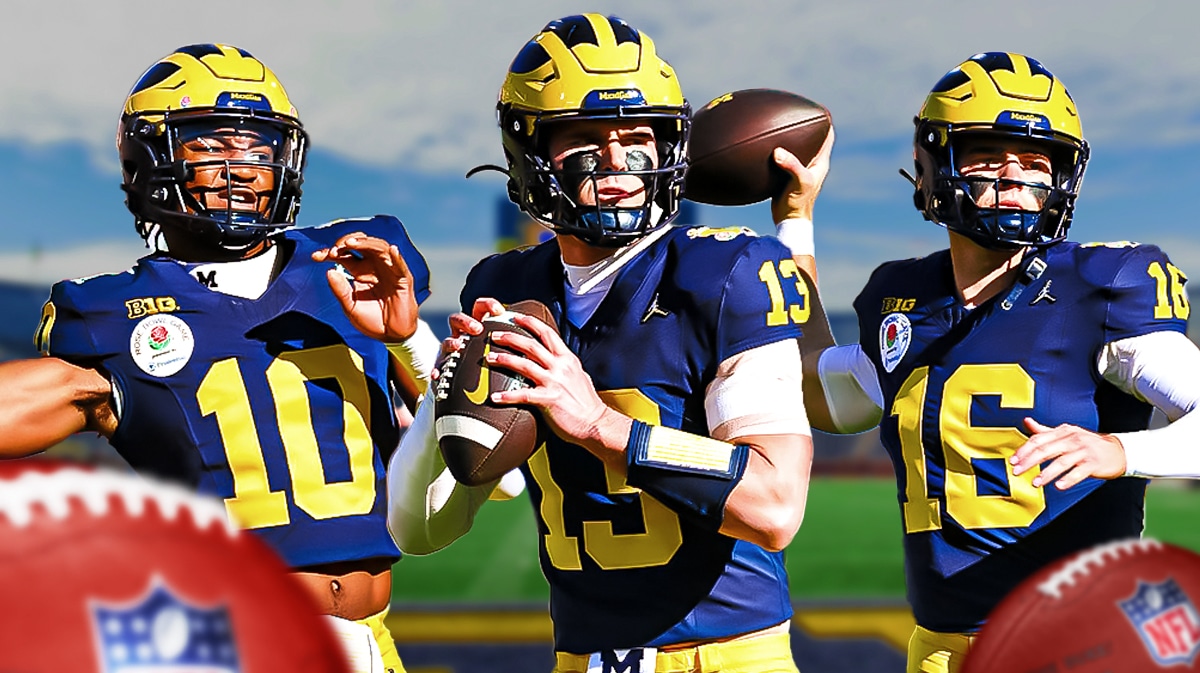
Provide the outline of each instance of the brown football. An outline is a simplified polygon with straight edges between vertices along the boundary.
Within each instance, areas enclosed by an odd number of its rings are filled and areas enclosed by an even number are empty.
[[[747,89],[732,92],[716,98],[694,114],[689,142],[690,161],[684,188],[684,197],[695,202],[716,205],[745,205],[767,200],[787,186],[787,174],[773,162],[772,153],[777,146],[793,152],[801,162],[808,164],[821,148],[831,127],[831,115],[824,106],[797,94],[773,89]]]
[[[963,673],[1014,673],[1021,672],[1098,673],[1168,671],[1177,673],[1200,672],[1200,555],[1187,549],[1147,538],[1112,542],[1067,556],[1027,578],[991,611],[964,662]]]
[[[446,465],[459,482],[473,486],[492,482],[525,462],[541,443],[541,420],[538,411],[524,406],[494,404],[489,398],[492,392],[514,389],[530,385],[525,379],[509,371],[487,365],[485,358],[487,351],[514,352],[492,342],[491,335],[502,330],[531,335],[512,321],[514,313],[524,313],[538,318],[557,331],[556,323],[548,308],[540,302],[529,300],[509,305],[504,313],[483,320],[483,333],[469,338],[464,348],[450,355],[442,365],[435,389],[435,424],[439,447]]]

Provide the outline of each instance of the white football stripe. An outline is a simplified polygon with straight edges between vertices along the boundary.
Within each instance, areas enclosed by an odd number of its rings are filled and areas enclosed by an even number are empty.
[[[442,416],[436,420],[436,433],[439,440],[447,436],[462,437],[485,447],[489,450],[494,450],[503,436],[502,432],[482,421],[471,417],[458,415]]]

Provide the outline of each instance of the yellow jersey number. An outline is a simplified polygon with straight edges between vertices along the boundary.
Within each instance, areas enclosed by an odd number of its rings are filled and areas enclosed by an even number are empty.
[[[1173,317],[1182,320],[1188,320],[1190,313],[1190,307],[1187,292],[1185,286],[1187,279],[1186,275],[1177,267],[1173,264],[1167,262],[1165,272],[1161,262],[1155,261],[1148,266],[1147,272],[1156,282],[1156,303],[1154,309],[1154,319],[1169,319]]]
[[[938,420],[944,461],[946,510],[964,529],[1028,527],[1045,508],[1045,493],[1031,483],[1040,470],[1035,468],[1018,477],[1014,476],[1008,460],[1027,439],[1026,435],[1012,427],[985,427],[970,425],[970,408],[974,397],[980,395],[999,396],[1002,408],[1033,409],[1035,382],[1018,363],[961,365],[945,382]],[[929,369],[920,366],[911,373],[897,393],[891,414],[898,417],[899,433],[906,477],[905,500],[903,507],[906,532],[910,534],[942,528],[940,502],[928,495],[926,454],[921,440]],[[1010,495],[977,495],[973,459],[1003,459],[1009,485]]]
[[[317,520],[365,514],[372,509],[376,496],[373,441],[370,435],[370,405],[369,392],[361,355],[342,344],[281,353],[264,372],[272,395],[291,481],[291,490],[296,506]],[[285,490],[272,491],[268,481],[267,467],[240,366],[235,357],[214,362],[195,393],[203,416],[215,415],[233,479],[234,495],[224,501],[231,518],[246,529],[288,524],[290,520]],[[332,378],[343,393],[344,444],[348,452],[351,480],[328,484],[314,429],[306,382]]]
[[[612,570],[660,566],[669,562],[682,544],[682,532],[677,514],[649,495],[626,484],[625,477],[605,468],[609,494],[638,493],[642,511],[644,528],[642,533],[615,534],[611,521],[582,521],[582,550],[604,570]],[[553,480],[544,444],[528,461],[530,472],[542,492],[539,515],[549,532],[544,536],[545,548],[552,565],[559,570],[582,570],[580,538],[566,534],[563,491]],[[661,419],[658,405],[636,388],[598,392],[602,399],[611,407],[645,423],[658,425]]]
[[[766,326],[773,327],[786,325],[790,322],[799,325],[805,325],[811,314],[810,289],[791,258],[781,260],[777,263],[769,260],[762,263],[758,273],[759,279],[766,285],[772,308],[766,313]],[[797,304],[788,304],[785,299],[783,282],[794,278],[795,290],[801,301]]]

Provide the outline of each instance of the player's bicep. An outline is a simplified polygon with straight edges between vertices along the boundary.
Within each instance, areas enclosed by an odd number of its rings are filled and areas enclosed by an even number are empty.
[[[1109,343],[1102,348],[1098,360],[1098,370],[1103,377],[1119,389],[1159,408],[1171,422],[1200,406],[1200,349],[1183,334],[1172,331],[1158,331]]]
[[[791,542],[804,517],[813,455],[812,438],[805,434],[772,434],[768,435],[748,435],[737,438],[736,443],[750,447],[743,477],[732,492],[725,504],[724,517],[720,531],[726,535],[751,541],[769,550],[781,550]]]
[[[725,441],[748,435],[811,434],[802,391],[802,370],[799,350],[795,340],[784,340],[753,348],[728,358],[719,365],[715,379],[706,387],[705,406],[710,436]]]

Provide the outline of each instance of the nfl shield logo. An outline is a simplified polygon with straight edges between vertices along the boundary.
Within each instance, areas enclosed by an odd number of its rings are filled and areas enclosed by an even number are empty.
[[[174,595],[163,582],[155,581],[149,593],[143,598],[121,605],[92,602],[91,613],[102,671],[108,673],[239,673],[238,658],[228,611],[222,606],[203,608],[190,604]]]
[[[1200,616],[1193,601],[1184,593],[1174,579],[1169,578],[1164,583],[1156,584],[1138,583],[1138,588],[1134,595],[1118,604],[1139,634],[1150,653],[1159,665],[1168,666],[1181,663],[1190,665],[1200,650]]]

